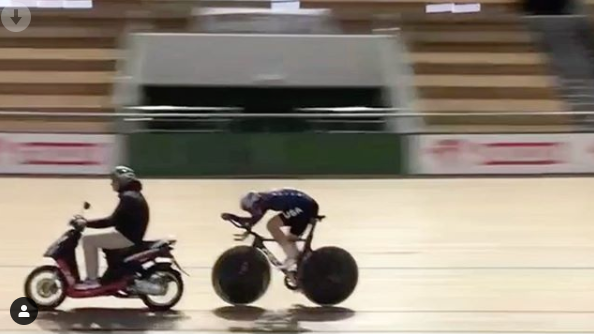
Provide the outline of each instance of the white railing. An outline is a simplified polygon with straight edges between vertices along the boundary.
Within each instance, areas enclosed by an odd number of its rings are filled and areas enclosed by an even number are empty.
[[[300,112],[286,113],[242,113],[243,108],[203,107],[165,106],[160,107],[148,106],[118,108],[122,110],[130,110],[130,112],[57,112],[35,111],[20,111],[0,110],[0,116],[39,117],[80,117],[117,118],[140,117],[190,117],[205,118],[214,117],[247,118],[273,117],[284,118],[307,118],[328,117],[345,118],[392,117],[449,117],[472,116],[485,117],[500,116],[504,117],[513,116],[557,116],[561,115],[574,116],[585,116],[594,115],[594,111],[554,111],[540,112],[536,111],[510,112],[403,112],[395,108],[294,108]],[[156,113],[137,112],[142,111],[164,111],[168,110],[175,111],[195,111],[195,113],[168,112]],[[211,112],[216,110],[236,112]]]
[[[411,112],[390,108],[303,108],[287,113],[251,113],[241,112],[242,108],[192,107],[167,106],[155,107],[140,106],[120,108],[115,112],[65,112],[0,110],[0,119],[18,118],[25,121],[29,118],[46,119],[50,129],[52,121],[66,121],[73,122],[73,127],[65,132],[74,132],[77,121],[111,123],[109,131],[122,134],[149,132],[156,133],[164,132],[173,133],[191,132],[196,133],[239,131],[253,131],[248,129],[254,127],[255,131],[284,131],[285,126],[291,131],[298,131],[302,126],[304,131],[330,133],[397,133],[401,134],[430,133],[446,133],[461,131],[428,126],[396,131],[389,126],[390,122],[429,117],[444,119],[451,117],[507,117],[505,124],[493,124],[493,126],[510,129],[514,127],[513,117],[535,116],[539,117],[570,116],[586,116],[594,115],[594,111],[522,112]],[[538,128],[530,129],[530,124],[521,124],[517,131],[548,131],[543,127],[550,126],[551,132],[560,131],[592,131],[592,126],[585,120],[577,119],[555,124],[532,124]],[[243,130],[242,120],[259,119],[294,119],[295,124],[272,124],[266,121],[246,124],[247,128]],[[467,124],[468,128],[465,132],[472,132],[474,125]],[[499,133],[494,128],[490,132]],[[458,125],[464,125],[462,121]]]

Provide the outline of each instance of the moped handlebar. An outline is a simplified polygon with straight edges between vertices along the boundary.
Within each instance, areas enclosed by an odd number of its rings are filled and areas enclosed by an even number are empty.
[[[75,215],[69,222],[68,225],[71,226],[77,230],[82,231],[86,226],[86,219],[83,215],[84,211],[89,209],[91,206],[91,204],[85,201],[83,205],[82,209],[80,213]],[[84,223],[79,223],[82,221]]]
[[[86,219],[83,217],[79,215],[75,215],[74,218],[69,221],[69,226],[71,226],[75,229],[81,231],[86,227]]]

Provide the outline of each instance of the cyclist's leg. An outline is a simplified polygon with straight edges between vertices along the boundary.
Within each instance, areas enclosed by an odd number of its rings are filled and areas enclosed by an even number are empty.
[[[291,234],[287,235],[283,232],[281,228],[285,226],[290,226],[292,227],[290,219],[285,218],[282,214],[278,214],[269,220],[267,224],[267,228],[273,237],[281,247],[287,257],[285,261],[285,265],[291,265],[298,256],[299,255],[299,251],[296,244],[294,240],[294,236],[291,236]]]

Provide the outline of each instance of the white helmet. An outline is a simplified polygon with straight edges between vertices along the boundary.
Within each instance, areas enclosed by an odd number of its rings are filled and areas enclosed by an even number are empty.
[[[120,189],[127,186],[130,182],[138,180],[135,174],[134,170],[126,166],[121,165],[114,167],[110,174],[111,179],[117,184]]]
[[[240,205],[241,209],[246,211],[252,208],[252,207],[256,201],[260,199],[260,195],[256,192],[250,191],[245,195],[241,198]]]

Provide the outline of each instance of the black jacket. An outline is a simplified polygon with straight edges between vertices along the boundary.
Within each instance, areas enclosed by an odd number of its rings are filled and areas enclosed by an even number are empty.
[[[104,228],[113,227],[128,239],[136,244],[141,243],[143,239],[147,229],[149,221],[149,206],[141,192],[142,188],[142,184],[138,181],[133,181],[127,188],[123,189],[119,192],[119,203],[112,215],[103,219],[89,220],[86,226],[92,228]]]

